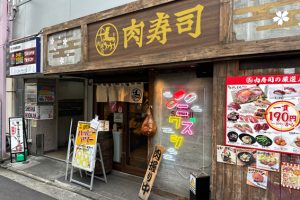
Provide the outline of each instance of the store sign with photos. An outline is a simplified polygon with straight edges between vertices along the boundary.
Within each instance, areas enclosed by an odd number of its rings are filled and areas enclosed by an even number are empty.
[[[300,104],[300,74],[295,74],[291,75],[279,75],[257,76],[227,77],[226,88],[227,97],[226,110],[226,131],[224,136],[226,144],[230,146],[252,148],[261,150],[295,154],[300,155]]]
[[[11,145],[11,153],[20,153],[24,152],[24,123],[23,118],[19,117],[20,118],[15,117],[17,118],[9,118],[9,129],[11,141],[10,147]]]
[[[94,170],[95,164],[96,155],[97,139],[97,131],[91,127],[91,126],[90,122],[86,122],[80,121],[78,123],[76,134],[74,151],[73,153],[72,166],[81,169],[91,172]]]
[[[38,37],[31,37],[31,38],[19,40],[18,41],[10,42],[9,46],[7,50],[7,75],[9,76],[20,75],[31,74],[40,73],[40,49],[41,47],[40,42],[40,38]]]

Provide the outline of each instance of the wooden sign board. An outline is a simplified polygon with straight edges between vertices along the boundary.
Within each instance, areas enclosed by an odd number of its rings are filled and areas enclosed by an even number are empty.
[[[140,58],[140,56],[159,52],[165,53],[178,50],[183,51],[190,48],[218,44],[219,38],[219,0],[186,0],[184,1],[176,1],[125,15],[111,19],[100,21],[96,23],[88,24],[88,62],[104,62],[117,63],[123,60],[127,61],[132,58]]]
[[[79,28],[75,28],[75,29],[64,31],[50,35],[48,38],[48,46],[47,57],[49,66],[59,66],[75,64],[79,63],[81,60],[81,29]]]
[[[146,200],[148,199],[158,171],[160,163],[161,163],[162,157],[165,150],[165,148],[164,147],[160,145],[156,145],[150,161],[142,184],[138,195],[140,199]]]

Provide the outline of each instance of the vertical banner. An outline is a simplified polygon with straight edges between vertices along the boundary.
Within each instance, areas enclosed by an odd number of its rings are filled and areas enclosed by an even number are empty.
[[[76,133],[75,144],[74,152],[73,153],[72,166],[81,169],[91,172],[93,171],[95,166],[97,137],[97,131],[91,127],[90,122],[86,122],[80,121],[79,120]]]
[[[25,148],[24,147],[24,129],[23,118],[19,117],[20,118],[15,117],[17,118],[9,118],[9,127],[11,142],[11,153],[23,153]]]
[[[146,200],[148,199],[158,171],[159,166],[161,162],[163,153],[164,153],[165,149],[164,147],[160,145],[156,145],[150,161],[142,184],[138,195],[140,199]]]

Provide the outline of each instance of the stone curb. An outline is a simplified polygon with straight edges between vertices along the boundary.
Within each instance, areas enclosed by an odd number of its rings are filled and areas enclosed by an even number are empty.
[[[95,200],[112,200],[111,198],[104,196],[101,195],[94,192],[89,191],[79,187],[67,184],[57,180],[50,180],[39,177],[23,171],[14,169],[6,166],[0,165],[1,168],[6,169],[13,172],[30,178],[49,185],[62,189],[72,192],[85,197],[88,198]]]

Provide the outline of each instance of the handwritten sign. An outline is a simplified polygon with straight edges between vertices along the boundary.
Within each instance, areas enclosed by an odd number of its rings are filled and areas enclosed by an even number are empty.
[[[85,122],[79,121],[78,124],[76,134],[74,151],[73,155],[72,166],[91,172],[94,170],[95,164],[96,151],[97,135],[97,131],[90,126],[90,122]]]
[[[296,154],[300,155],[300,95],[300,74],[294,74],[292,75],[280,75],[258,76],[227,77],[227,84],[226,125],[226,131],[225,135],[226,141],[226,145],[240,147],[252,148],[261,150]]]
[[[148,199],[158,171],[160,163],[161,163],[163,152],[164,154],[165,149],[164,147],[160,145],[156,145],[150,161],[142,184],[139,193],[139,197],[144,200],[146,200]]]

